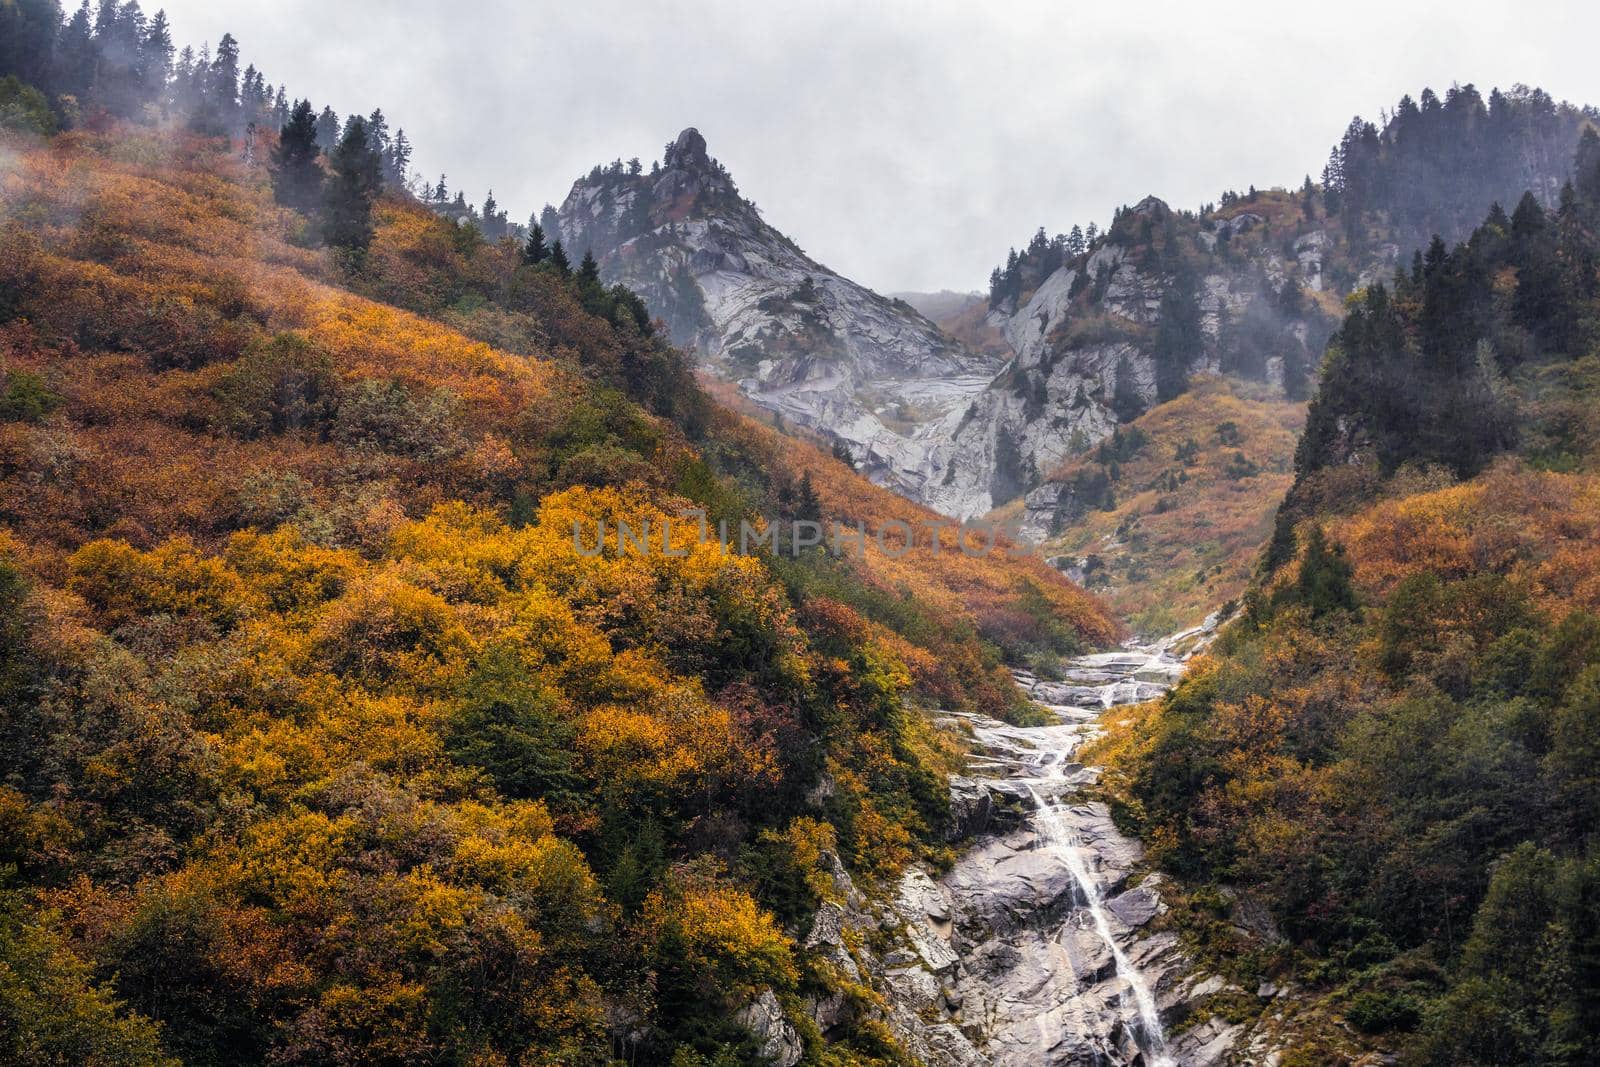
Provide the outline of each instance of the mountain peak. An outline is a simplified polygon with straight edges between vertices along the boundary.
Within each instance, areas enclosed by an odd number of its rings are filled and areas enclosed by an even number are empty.
[[[672,164],[679,167],[692,167],[710,163],[705,139],[695,127],[689,127],[681,131],[673,144]]]

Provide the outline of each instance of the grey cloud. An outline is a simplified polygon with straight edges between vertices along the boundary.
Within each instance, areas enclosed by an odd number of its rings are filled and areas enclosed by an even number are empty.
[[[1600,72],[1589,54],[1600,27],[1600,9],[1550,0],[1521,3],[1511,24],[1502,4],[1350,2],[1333,12],[1312,5],[1035,2],[777,2],[598,0],[582,3],[164,0],[180,42],[213,40],[227,29],[271,79],[344,113],[380,105],[417,145],[416,167],[480,200],[489,186],[517,218],[564,196],[571,181],[597,162],[637,156],[650,161],[683,126],[695,125],[769,220],[830,266],[880,290],[981,288],[991,267],[1041,223],[1053,232],[1092,219],[1104,224],[1115,206],[1154,193],[1179,206],[1194,206],[1230,187],[1291,185],[1319,172],[1329,147],[1353,113],[1368,115],[1423,86],[1541,84],[1558,97],[1600,103]]]

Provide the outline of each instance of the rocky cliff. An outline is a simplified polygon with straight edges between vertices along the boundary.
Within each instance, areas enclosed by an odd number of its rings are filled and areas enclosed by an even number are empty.
[[[734,381],[760,406],[842,443],[865,474],[914,498],[935,501],[937,481],[949,464],[948,441],[968,402],[984,390],[1000,365],[999,357],[974,352],[948,336],[909,304],[881,296],[821,266],[761,218],[756,206],[742,197],[727,170],[709,156],[704,138],[693,128],[684,130],[652,168],[616,163],[576,181],[559,211],[559,236],[575,256],[592,250],[606,281],[624,283],[642,296],[679,344],[696,349],[713,372]]]
[[[1098,241],[1029,288],[989,309],[960,307],[959,341],[903,300],[884,297],[830,271],[762,219],[693,128],[667,146],[659,165],[612,163],[575,182],[558,213],[559,235],[574,256],[592,250],[607,281],[620,281],[640,294],[679,344],[698,350],[708,370],[735,382],[758,405],[842,444],[870,477],[947,514],[968,518],[1030,493],[1026,535],[1038,539],[1058,527],[1072,505],[1049,480],[1055,471],[1140,412],[1182,390],[1189,375],[1221,370],[1270,382],[1293,393],[1308,374],[1336,301],[1328,298],[1358,279],[1331,255],[1339,241],[1298,198],[1281,192],[1256,194],[1204,215],[1176,212],[1152,197],[1125,211]]]
[[[1026,494],[1028,507],[1021,533],[1035,541],[1057,531],[1078,506],[1068,488],[1051,478],[1065,464],[1147,409],[1183,393],[1194,375],[1224,373],[1267,383],[1280,392],[1301,398],[1350,272],[1328,270],[1335,241],[1319,218],[1292,195],[1263,193],[1202,215],[1174,211],[1153,196],[1122,212],[1104,237],[1048,274],[1035,288],[999,302],[987,319],[1003,332],[1015,356],[968,408],[952,436],[949,464],[929,502],[955,515],[977,515]],[[1387,250],[1374,264],[1378,271],[1396,253]]]

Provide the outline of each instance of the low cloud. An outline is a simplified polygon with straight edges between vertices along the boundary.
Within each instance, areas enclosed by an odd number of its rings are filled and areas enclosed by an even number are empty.
[[[572,180],[598,162],[638,156],[649,162],[683,126],[695,125],[765,215],[824,263],[881,290],[980,289],[990,268],[1041,224],[1054,231],[1109,218],[1114,207],[1153,192],[1177,206],[1195,206],[1229,188],[1294,184],[1314,174],[1353,113],[1374,118],[1402,94],[1471,80],[1483,90],[1525,81],[1577,102],[1600,101],[1591,43],[1600,35],[1600,8],[1532,0],[1508,18],[1502,4],[1352,2],[1337,11],[1283,4],[998,2],[754,3],[731,0],[439,3],[401,0],[237,2],[233,0],[164,0],[180,43],[212,40],[228,29],[268,77],[343,113],[381,106],[418,146],[415,165],[479,201],[490,187],[520,221],[547,200],[560,202]]]

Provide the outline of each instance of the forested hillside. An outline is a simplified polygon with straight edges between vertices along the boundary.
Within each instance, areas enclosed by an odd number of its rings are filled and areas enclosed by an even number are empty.
[[[1215,649],[1165,701],[1131,712],[1103,745],[1125,822],[1141,829],[1162,864],[1191,890],[1187,930],[1201,950],[1232,959],[1237,980],[1296,985],[1288,1026],[1300,1026],[1303,1063],[1343,1061],[1364,1047],[1392,1048],[1417,1064],[1586,1064],[1600,1058],[1600,871],[1595,859],[1600,747],[1600,401],[1600,138],[1587,129],[1553,211],[1528,194],[1509,216],[1498,207],[1453,251],[1438,241],[1409,268],[1357,295],[1330,346],[1266,569]]]
[[[1041,563],[931,551],[882,552],[870,533],[935,516],[864,481],[833,457],[716,406],[628,292],[527,246],[446,219],[385,181],[382,155],[359,119],[324,149],[307,105],[288,108],[283,128],[233,136],[162,117],[171,82],[125,119],[104,106],[69,113],[57,88],[14,90],[0,163],[0,1060],[22,1064],[722,1062],[754,1056],[760,1025],[791,1027],[814,1063],[898,1062],[879,996],[805,946],[812,915],[845,869],[871,890],[915,858],[943,855],[953,746],[921,708],[1023,709],[1001,660],[1036,661],[1115,639],[1119,631],[1096,603]],[[801,519],[862,522],[867,554],[740,552],[690,538],[686,555],[661,551],[662,522],[690,531],[698,514],[783,528]],[[600,521],[654,524],[650,553],[574,538]],[[830,1004],[828,1035],[812,1020],[819,1002]]]
[[[1042,228],[991,275],[988,325],[1005,329],[1019,357],[979,404],[990,417],[970,419],[958,432],[957,483],[980,479],[993,451],[998,503],[1014,492],[1024,496],[999,514],[1019,517],[1023,532],[1108,592],[1146,634],[1190,624],[1243,591],[1255,562],[1258,532],[1283,494],[1286,454],[1253,450],[1212,493],[1178,480],[1194,451],[1222,421],[1249,427],[1263,412],[1238,409],[1198,427],[1195,420],[1220,393],[1249,393],[1270,404],[1304,402],[1346,295],[1392,277],[1397,266],[1417,275],[1414,259],[1443,256],[1446,245],[1427,251],[1433,233],[1452,243],[1467,236],[1497,201],[1513,214],[1527,189],[1534,207],[1555,211],[1583,127],[1595,114],[1522,86],[1482,98],[1471,85],[1401,100],[1377,125],[1356,119],[1335,147],[1318,185],[1308,176],[1298,189],[1228,191],[1196,212],[1172,211],[1153,199],[1119,209],[1107,232],[1077,226],[1050,238]],[[1153,420],[1157,429],[1138,466],[1106,463],[1101,435]],[[1397,438],[1410,442],[1413,417],[1424,423],[1434,416],[1417,408],[1416,383],[1399,374],[1386,381],[1363,379],[1353,389],[1387,391],[1409,414],[1393,419]],[[1481,283],[1453,298],[1469,317],[1484,303]],[[1531,282],[1522,289],[1525,306],[1546,286]],[[1160,429],[1182,423],[1185,434],[1172,440]],[[1463,422],[1480,414],[1471,404],[1456,414]],[[1205,396],[1187,398],[1195,382]]]

